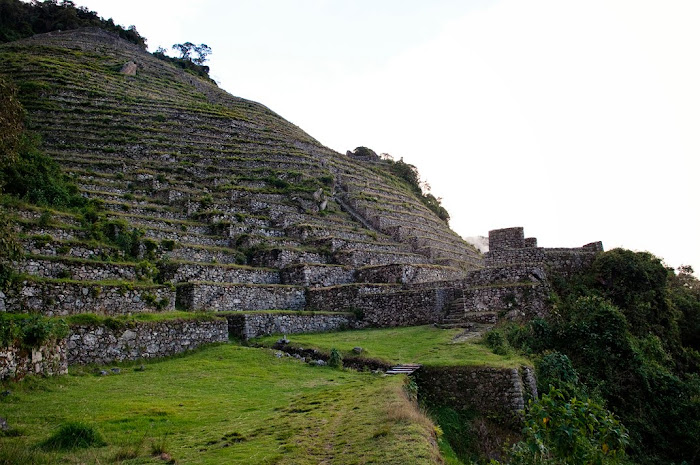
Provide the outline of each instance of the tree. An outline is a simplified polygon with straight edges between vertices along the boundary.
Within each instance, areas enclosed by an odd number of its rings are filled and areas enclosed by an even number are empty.
[[[196,45],[190,42],[186,42],[181,44],[175,44],[171,47],[181,54],[180,59],[192,62],[200,66],[202,66],[207,61],[208,57],[212,52],[211,48],[205,44]],[[194,58],[192,54],[196,55]]]

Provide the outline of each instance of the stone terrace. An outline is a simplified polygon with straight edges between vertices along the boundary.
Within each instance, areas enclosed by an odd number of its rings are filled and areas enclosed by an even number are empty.
[[[260,104],[231,96],[213,84],[186,73],[100,30],[82,30],[47,34],[0,46],[0,72],[19,82],[31,83],[20,96],[29,116],[30,129],[42,135],[45,150],[74,178],[81,194],[102,206],[97,221],[88,221],[82,212],[68,213],[26,206],[13,207],[27,255],[17,268],[25,274],[23,284],[0,298],[1,307],[13,311],[32,309],[55,315],[89,312],[111,315],[179,309],[249,312],[259,310],[325,310],[351,313],[377,325],[403,325],[438,321],[468,271],[482,268],[482,258],[378,163],[353,159],[325,148],[307,134]],[[130,234],[140,242],[129,250],[94,229],[107,227],[113,236]],[[124,75],[118,71],[129,60],[137,64],[137,75]],[[348,291],[344,286],[369,287],[373,292]],[[305,322],[303,328],[325,327]],[[285,327],[267,323],[259,327]]]

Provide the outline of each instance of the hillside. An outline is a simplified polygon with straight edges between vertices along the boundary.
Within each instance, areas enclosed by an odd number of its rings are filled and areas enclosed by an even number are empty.
[[[410,165],[382,160],[364,146],[345,154],[334,152],[263,105],[228,94],[206,78],[177,67],[99,28],[46,33],[0,45],[0,123],[5,129],[0,138],[0,382],[11,383],[28,375],[71,375],[11,385],[0,398],[0,437],[17,459],[31,445],[29,464],[55,459],[123,462],[129,454],[159,463],[121,422],[138,424],[138,433],[159,421],[158,431],[149,437],[155,451],[173,421],[179,433],[177,457],[215,463],[219,454],[262,454],[267,463],[299,463],[307,446],[322,463],[365,463],[354,459],[364,449],[368,462],[399,463],[416,456],[404,444],[420,448],[421,463],[486,463],[487,457],[518,463],[627,463],[626,447],[636,463],[698,463],[698,451],[700,287],[688,267],[677,274],[652,255],[616,249],[605,253],[599,241],[576,248],[543,248],[520,227],[489,231],[488,252],[482,254],[451,231],[436,199],[422,196]],[[74,453],[37,451],[49,431],[76,418],[88,418],[121,442]],[[192,381],[190,387],[224,402],[255,406],[229,412],[247,417],[230,437],[207,419],[218,411],[218,404],[204,400],[192,406],[196,421],[178,413],[182,393],[169,371],[176,370]],[[146,399],[127,397],[140,376],[151,380],[173,403],[156,408]],[[54,402],[59,397],[69,411],[44,422],[41,402]],[[111,412],[99,418],[82,410],[81,397]],[[210,377],[242,387],[235,397],[206,381]],[[140,365],[144,360],[166,358],[213,343],[221,344],[184,357]],[[4,415],[14,422],[30,411],[19,430],[3,427]],[[120,419],[123,402],[141,404],[145,416],[133,409]],[[214,442],[202,444],[197,429],[206,429]],[[340,361],[365,373],[336,371]],[[416,399],[431,412],[432,421],[416,409]],[[277,412],[283,412],[285,431],[276,430]],[[393,373],[410,373],[402,380],[383,377]],[[85,393],[113,391],[105,399]],[[348,441],[360,428],[362,441]]]
[[[481,265],[481,255],[457,236],[379,163],[363,161],[333,152],[262,105],[231,96],[210,83],[186,73],[97,28],[40,35],[0,47],[0,72],[18,85],[21,100],[28,113],[29,129],[43,137],[42,149],[75,179],[82,196],[99,201],[101,222],[124,222],[112,227],[112,239],[137,228],[142,244],[120,256],[121,261],[168,260],[178,264],[173,283],[221,281],[213,277],[228,272],[227,264],[241,264],[260,269],[240,268],[244,278],[229,280],[228,292],[236,282],[266,284],[268,291],[282,284],[293,286],[349,284],[358,281],[355,271],[362,268],[368,281],[387,282],[373,269],[394,263],[428,271],[434,281],[449,279]],[[72,270],[75,263],[54,255],[67,241],[76,246],[90,234],[80,230],[80,215],[54,214],[51,229],[25,224],[24,247],[35,255],[45,278],[55,278],[56,268]],[[105,256],[107,243],[96,248],[84,243],[76,258]],[[37,220],[39,213],[23,210],[16,211],[26,221]],[[120,70],[129,62],[136,63],[135,75],[124,74]],[[52,239],[40,247],[30,238],[46,235]],[[291,271],[302,264],[307,265],[304,279]],[[298,309],[304,305],[287,303],[273,307]],[[249,275],[266,275],[255,282]]]

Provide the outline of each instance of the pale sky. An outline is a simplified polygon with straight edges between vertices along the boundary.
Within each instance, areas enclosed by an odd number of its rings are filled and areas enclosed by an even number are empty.
[[[540,246],[571,247],[602,239],[606,250],[616,247],[651,251],[673,267],[688,263],[700,272],[700,26],[700,2],[625,0],[481,0],[477,1],[421,0],[147,0],[79,0],[75,2],[125,26],[133,24],[148,41],[150,50],[188,41],[211,46],[211,76],[231,94],[260,102],[297,125],[325,145],[342,153],[363,145],[415,165],[451,214],[451,227],[463,236],[487,235],[490,229],[523,225],[526,235],[538,237]]]

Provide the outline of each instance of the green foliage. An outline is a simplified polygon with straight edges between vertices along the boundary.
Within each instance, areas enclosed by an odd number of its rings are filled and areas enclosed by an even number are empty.
[[[55,0],[37,1],[27,3],[16,0],[0,0],[0,42],[8,42],[38,34],[60,30],[68,30],[86,27],[97,27],[113,33],[124,39],[137,45],[143,49],[146,49],[146,39],[139,34],[133,25],[126,28],[115,24],[111,18],[106,20],[98,16],[97,12],[91,11],[84,7],[76,7],[73,1],[60,1]]]
[[[14,272],[11,266],[11,262],[21,257],[23,251],[14,224],[1,208],[0,211],[0,289],[5,289],[11,281]]]
[[[162,48],[158,48],[158,50],[152,54],[153,56],[161,60],[171,63],[177,67],[182,69],[192,74],[208,80],[213,83],[215,82],[209,77],[210,68],[202,63],[197,63],[189,59],[185,58],[171,57],[166,54],[166,50]]]
[[[536,363],[536,368],[538,389],[541,393],[549,390],[550,386],[553,386],[560,391],[567,397],[574,397],[580,394],[582,387],[579,380],[579,376],[574,367],[570,359],[564,354],[555,351],[544,354]]]
[[[66,450],[105,446],[107,444],[101,434],[92,426],[79,422],[69,422],[60,426],[55,433],[42,443],[43,448],[49,450]]]
[[[429,187],[427,183],[421,183],[420,176],[417,168],[413,165],[405,163],[402,157],[398,162],[386,157],[383,162],[389,172],[403,181],[409,189],[422,203],[442,220],[448,224],[450,217],[448,212],[441,204],[442,199],[436,197],[428,192],[424,193],[423,190],[429,191]],[[359,156],[365,158],[379,158],[374,151],[365,147],[357,147],[353,152],[355,156]]]
[[[24,130],[23,122],[24,118],[24,111],[17,95],[17,88],[0,76],[0,168],[12,163],[16,160],[21,140]]]
[[[435,406],[430,409],[430,415],[443,431],[443,436],[450,446],[456,456],[468,463],[467,460],[478,458],[478,437],[472,430],[472,426],[475,416],[475,412],[464,410],[457,410],[453,408],[445,406]]]
[[[175,249],[176,243],[174,240],[167,239],[163,239],[162,241],[161,239],[161,245],[164,250],[168,251],[172,251]]]
[[[339,369],[343,367],[343,361],[342,356],[339,351],[335,348],[332,348],[331,351],[329,360],[328,364],[330,367]]]
[[[18,149],[18,156],[14,163],[6,164],[0,172],[0,185],[3,185],[5,192],[37,205],[63,207],[78,207],[85,204],[86,200],[79,195],[77,187],[62,173],[58,164],[51,158],[38,149],[39,139],[25,135],[21,138]]]
[[[0,346],[16,346],[29,349],[38,347],[48,342],[58,340],[68,335],[68,328],[65,322],[60,319],[44,317],[40,315],[0,313]]]
[[[540,381],[554,386],[567,394],[591,393],[611,410],[629,430],[631,445],[630,450],[635,461],[646,464],[689,461],[700,452],[696,440],[700,433],[700,357],[695,347],[700,309],[700,294],[694,278],[686,273],[676,275],[651,254],[616,249],[599,255],[590,270],[570,279],[556,281],[555,310],[547,320],[534,320],[523,326],[510,328],[505,332],[512,346],[526,353],[541,356],[538,365]],[[579,382],[575,383],[573,374],[578,374]],[[563,355],[572,363],[569,367]]]
[[[513,465],[556,465],[564,463],[574,465],[598,464],[602,465],[623,463],[629,439],[626,429],[614,416],[601,405],[588,399],[584,401],[575,398],[567,399],[562,392],[553,387],[537,401],[529,403],[526,413],[526,419],[523,431],[524,439],[513,446],[509,463]]]
[[[154,282],[159,274],[159,269],[153,264],[145,260],[138,263],[135,267],[135,271],[137,276],[139,280],[150,282]]]
[[[487,333],[484,338],[484,341],[489,348],[497,355],[509,355],[512,351],[508,341],[501,330],[497,329],[493,329]]]

